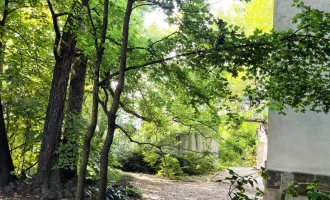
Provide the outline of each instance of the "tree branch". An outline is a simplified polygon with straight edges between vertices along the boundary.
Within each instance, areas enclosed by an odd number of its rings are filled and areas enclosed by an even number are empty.
[[[140,65],[133,66],[127,67],[125,68],[125,72],[132,70],[136,70],[155,64],[163,63],[177,58],[184,57],[192,55],[198,55],[198,56],[213,52],[214,51],[218,51],[222,50],[227,51],[234,51],[235,49],[249,47],[265,46],[266,45],[270,43],[264,42],[257,42],[255,43],[249,43],[240,45],[232,46],[228,46],[222,49],[218,48],[204,49],[199,49],[194,51],[188,52],[183,53],[168,57],[164,58],[160,58],[156,60],[150,61]],[[119,71],[118,71],[111,74],[102,80],[98,85],[100,86],[105,84],[107,80],[109,80],[114,77],[118,75],[119,75]],[[284,37],[279,40],[284,41],[290,38],[298,37],[302,37],[302,35],[292,35],[289,37]],[[277,75],[276,74],[272,74],[268,69],[261,67],[263,66],[258,66],[260,69],[273,75]],[[304,36],[307,37],[307,36],[308,35]]]
[[[268,122],[264,120],[254,119],[245,119],[242,121],[246,122],[259,123],[267,124]]]
[[[161,63],[172,60],[176,58],[183,57],[191,55],[196,55],[203,54],[209,51],[207,50],[197,50],[195,51],[190,52],[174,55],[176,56],[165,57],[167,58],[162,58],[155,60],[139,65],[128,67],[126,67],[125,72],[132,70],[138,69],[155,64]],[[119,73],[119,71],[118,71],[111,74],[105,78],[100,82],[99,81],[99,86],[103,85],[109,80],[113,77],[118,75]]]
[[[177,149],[188,151],[196,153],[202,153],[197,151],[196,151],[183,148],[178,146],[168,145],[158,145],[148,142],[140,142],[133,139],[132,138],[128,132],[122,127],[121,126],[116,124],[116,127],[120,129],[126,136],[130,141],[131,142],[135,143],[139,145],[149,145],[154,147],[162,151],[162,147],[171,147]]]
[[[137,46],[138,47],[131,47],[128,43],[129,48],[128,46],[127,50],[130,51],[138,49],[142,50],[146,50],[150,52],[149,48],[145,47],[141,47]],[[107,36],[106,39],[107,39],[114,44],[121,47],[121,43],[117,41],[109,36]]]
[[[5,26],[6,21],[9,14],[9,9],[8,11],[9,7],[9,0],[5,0],[4,5],[4,12],[2,18],[0,22],[0,26],[3,27]]]
[[[38,162],[37,160],[36,162],[27,168],[23,170],[22,171],[21,173],[23,174],[32,168],[39,163]]]
[[[156,4],[151,3],[147,3],[145,4],[141,4],[134,7],[131,9],[134,10],[136,8],[143,6],[156,6]]]
[[[98,100],[98,101],[102,107],[103,111],[108,115],[109,112],[107,108],[108,96],[108,94],[104,87],[102,87],[102,88],[104,92],[106,97],[104,98],[106,98],[105,101],[102,101],[99,96],[97,96]]]
[[[53,8],[52,2],[51,4],[50,0],[47,0],[48,6],[50,10],[52,18],[54,31],[55,31],[55,41],[53,49],[53,52],[56,60],[58,57],[58,52],[57,52],[61,36],[60,30],[58,24],[57,18]]]
[[[71,13],[67,12],[62,12],[64,13],[59,13],[55,14],[55,17],[61,17],[59,16],[69,15]]]
[[[11,152],[25,145],[26,145],[26,143],[22,143],[24,144],[21,144],[17,146],[10,149],[10,153]]]
[[[152,120],[151,118],[143,116],[132,110],[128,109],[122,101],[119,101],[119,103],[121,107],[124,111],[133,115],[138,118],[148,122],[151,122]],[[110,86],[107,87],[107,88],[112,96],[112,97],[114,96],[114,92]]]
[[[141,5],[151,4],[156,5],[163,9],[173,9],[173,7],[169,6],[164,3],[163,3],[158,0],[143,0],[148,3],[144,4]]]
[[[198,128],[192,126],[194,125],[190,125],[183,122],[176,118],[173,118],[172,121],[182,124],[184,126],[186,126],[190,128],[191,129],[192,128],[196,130],[201,136],[208,139],[212,139],[213,138],[209,136],[205,136],[205,135],[201,133],[202,132],[198,130]]]
[[[179,31],[176,31],[166,36],[161,39],[154,42],[149,45],[149,48],[152,48],[155,44],[163,41],[167,39],[175,34],[179,33]]]
[[[7,29],[8,29],[19,35],[20,38],[25,42],[27,47],[30,52],[32,52],[30,50],[30,46],[28,42],[24,37],[24,36],[14,29],[12,28],[7,26],[7,27],[4,28]]]
[[[140,145],[149,145],[155,147],[159,149],[161,149],[161,146],[151,143],[147,142],[140,142],[133,139],[132,138],[130,135],[124,128],[117,124],[116,127],[120,129],[126,136],[130,141],[131,142],[136,143]]]
[[[96,33],[97,31],[92,18],[90,5],[89,2],[89,0],[86,5],[87,9],[88,17],[92,28],[92,32],[94,39],[94,44],[97,54],[99,54],[99,49],[98,44],[97,37]]]

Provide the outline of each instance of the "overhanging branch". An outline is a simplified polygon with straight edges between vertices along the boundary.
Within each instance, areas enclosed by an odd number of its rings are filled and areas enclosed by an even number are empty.
[[[136,143],[140,145],[149,145],[159,149],[161,149],[161,146],[151,143],[147,142],[140,142],[133,139],[132,138],[128,132],[122,127],[120,125],[116,125],[116,127],[120,129],[126,136],[130,141],[131,142]]]
[[[119,101],[119,103],[122,109],[126,112],[133,115],[138,118],[148,122],[151,122],[152,120],[151,118],[143,116],[132,110],[128,109],[122,101]],[[110,86],[107,87],[107,88],[112,96],[112,97],[114,96],[114,92]]]
[[[135,143],[139,145],[148,145],[156,148],[163,152],[162,149],[162,147],[169,147],[182,150],[188,151],[196,153],[202,153],[197,151],[196,151],[183,148],[178,146],[168,145],[158,145],[148,142],[140,142],[136,140],[132,139],[132,138],[128,132],[122,127],[120,125],[116,125],[116,127],[120,129],[130,141],[131,142]]]
[[[128,67],[126,67],[125,72],[132,70],[139,69],[155,64],[157,64],[172,60],[176,58],[183,57],[191,55],[198,55],[203,54],[207,52],[210,52],[210,50],[195,50],[197,51],[188,52],[180,54],[177,54],[177,55],[164,58],[162,58],[155,60],[139,65]],[[105,78],[100,82],[99,81],[99,86],[103,85],[109,80],[115,76],[119,75],[119,71],[118,71],[111,74]]]

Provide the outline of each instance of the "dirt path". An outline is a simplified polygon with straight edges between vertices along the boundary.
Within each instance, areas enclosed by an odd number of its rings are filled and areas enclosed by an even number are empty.
[[[227,171],[220,171],[210,175],[198,176],[191,176],[186,179],[188,180],[168,180],[160,178],[154,175],[134,173],[126,173],[132,177],[132,184],[143,191],[143,198],[147,200],[225,200],[229,199],[227,194],[230,184],[226,181],[219,183],[214,181],[221,179],[222,181],[229,175]],[[257,171],[251,168],[231,168],[237,173],[243,176],[253,174],[257,175]],[[249,195],[253,196],[254,188],[248,188],[247,191]]]

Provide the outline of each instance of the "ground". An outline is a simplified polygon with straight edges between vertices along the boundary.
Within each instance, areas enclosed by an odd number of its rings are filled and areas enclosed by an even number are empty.
[[[219,171],[207,175],[195,176],[188,176],[180,180],[170,180],[158,177],[154,175],[137,173],[129,173],[125,172],[127,178],[123,179],[123,184],[128,181],[134,186],[142,191],[143,197],[144,200],[228,200],[228,193],[230,185],[229,181],[225,180],[225,178],[230,176],[227,171]],[[5,199],[11,200],[14,199],[24,200],[41,199],[73,199],[76,189],[75,185],[69,182],[64,185],[66,189],[62,192],[58,192],[50,190],[42,195],[40,189],[36,188],[26,194],[19,194],[19,191],[24,191],[30,187],[25,184],[19,184],[11,183],[10,186],[6,187],[6,192],[0,193],[0,200]],[[252,175],[257,178],[259,185],[258,187],[263,190],[262,179],[258,175],[258,171],[252,168],[230,168],[232,169],[241,176]],[[254,197],[255,189],[251,187],[245,189],[250,197]],[[86,199],[94,199],[89,196],[88,188],[86,188]],[[217,182],[217,180],[224,180],[221,182]],[[5,194],[10,196],[3,195]]]
[[[141,190],[143,194],[143,198],[146,200],[225,200],[229,199],[228,196],[228,192],[230,184],[228,181],[216,182],[218,180],[223,180],[230,175],[225,171],[220,171],[208,175],[198,176],[191,176],[182,180],[169,180],[160,178],[154,175],[147,174],[131,173],[126,173],[131,177],[132,184]],[[256,170],[252,168],[232,168],[235,172],[242,176],[248,175],[252,174],[257,177],[258,175]],[[247,188],[247,194],[252,197],[255,193],[253,188]],[[259,176],[257,179],[259,183],[259,188],[263,189],[262,180]]]

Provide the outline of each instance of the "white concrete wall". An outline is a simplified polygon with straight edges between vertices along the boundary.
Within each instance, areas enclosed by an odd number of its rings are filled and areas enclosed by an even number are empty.
[[[261,169],[261,167],[265,167],[265,164],[267,160],[267,154],[268,142],[268,138],[266,124],[260,123],[258,127],[257,134],[258,132],[258,136],[257,153],[257,160],[256,158],[257,169]]]
[[[218,156],[219,148],[218,142],[209,138],[206,138],[204,137],[200,134],[192,134],[188,135],[186,134],[180,136],[181,145],[179,146],[184,149],[186,149],[181,151],[181,152],[185,152],[185,150],[195,151],[200,152],[204,151],[208,151],[215,155],[216,156]]]
[[[269,114],[269,118],[268,155],[266,168],[270,170],[274,170],[286,172],[296,172],[320,175],[326,175],[330,176],[330,115],[308,112],[304,114],[298,114],[289,109],[286,116],[280,115],[271,111]],[[291,8],[292,0],[275,0],[274,28],[282,30],[295,27],[291,22],[292,18],[298,10]],[[330,11],[330,0],[304,0],[306,4],[321,10]]]

